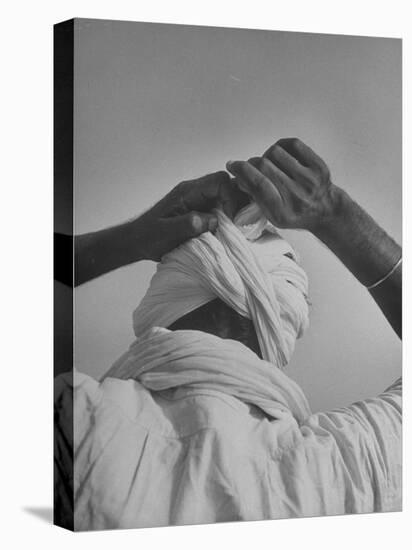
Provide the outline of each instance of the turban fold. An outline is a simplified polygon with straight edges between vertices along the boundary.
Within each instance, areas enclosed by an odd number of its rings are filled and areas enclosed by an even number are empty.
[[[183,316],[216,298],[220,299],[242,316],[251,319],[254,325],[263,358],[279,367],[284,367],[289,360],[296,341],[308,325],[308,311],[307,298],[308,284],[306,274],[299,265],[295,252],[261,213],[256,204],[252,204],[242,210],[232,222],[219,208],[215,212],[219,223],[215,234],[208,232],[188,241],[164,256],[158,266],[146,294],[133,314],[134,331],[138,339],[147,336],[151,328],[157,326],[166,328]]]

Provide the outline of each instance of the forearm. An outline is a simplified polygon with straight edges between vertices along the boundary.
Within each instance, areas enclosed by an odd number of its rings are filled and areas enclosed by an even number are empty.
[[[111,271],[142,259],[142,253],[140,244],[136,235],[135,221],[133,220],[120,225],[95,232],[85,234],[75,237],[75,286],[79,285]]]
[[[354,201],[341,189],[335,188],[336,205],[333,217],[320,223],[312,232],[331,250],[363,285],[368,286],[374,283],[389,273],[401,257],[402,251],[400,246]],[[401,337],[402,325],[402,270],[400,265],[387,279],[370,291],[370,293],[399,337]]]

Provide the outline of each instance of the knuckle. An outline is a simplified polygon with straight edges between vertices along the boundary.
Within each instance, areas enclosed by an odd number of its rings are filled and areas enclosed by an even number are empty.
[[[316,189],[316,188],[319,183],[319,172],[316,170],[309,170],[311,169],[307,170],[305,174],[304,181],[305,182],[310,185],[312,189]]]
[[[262,157],[253,157],[248,160],[248,161],[250,164],[259,170],[263,167],[264,164],[263,159]]]
[[[240,173],[243,169],[244,163],[241,161],[231,161],[230,163],[229,170],[235,174],[236,174]]]
[[[330,177],[330,171],[328,167],[325,163],[321,162],[319,168],[321,176],[325,179],[329,179]]]
[[[328,166],[320,160],[316,159],[312,164],[310,169],[312,174],[313,174],[311,179],[315,182],[319,182],[319,180],[324,181],[325,181],[329,180],[330,176],[330,172]]]
[[[236,165],[236,169],[240,177],[249,177],[248,175],[250,171],[250,167],[247,161],[238,161]]]
[[[214,177],[223,182],[230,180],[230,178],[229,174],[225,171],[221,170],[222,171],[218,171],[213,174]]]
[[[185,191],[187,188],[189,184],[189,182],[185,180],[178,183],[179,184],[175,187],[175,191],[178,193],[181,193]]]
[[[288,150],[286,149],[291,149],[291,150],[299,148],[299,147],[301,143],[300,139],[296,137],[289,137],[287,138],[283,138],[277,141],[276,144],[277,145],[282,148]]]
[[[264,172],[272,166],[274,165],[266,158],[263,157],[259,159],[259,169],[263,172]]]
[[[258,174],[253,174],[253,176],[251,178],[251,183],[256,189],[260,189],[264,186],[265,182],[265,178],[264,177],[261,173],[256,173]]]
[[[278,141],[270,150],[270,156],[277,158],[282,152],[282,145],[280,142],[281,140]]]

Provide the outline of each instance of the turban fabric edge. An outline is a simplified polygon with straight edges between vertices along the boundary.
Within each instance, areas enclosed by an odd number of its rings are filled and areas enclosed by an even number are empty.
[[[178,319],[214,299],[219,298],[239,314],[252,320],[255,328],[263,358],[279,367],[284,367],[288,362],[293,351],[296,338],[300,336],[308,325],[308,308],[307,303],[308,281],[305,273],[297,262],[297,256],[292,248],[263,216],[256,205],[252,204],[241,211],[233,222],[219,209],[215,210],[218,220],[218,228],[215,235],[209,232],[190,240],[164,256],[158,266],[146,294],[133,314],[133,325],[137,339],[145,338],[152,327],[158,326],[166,328]]]

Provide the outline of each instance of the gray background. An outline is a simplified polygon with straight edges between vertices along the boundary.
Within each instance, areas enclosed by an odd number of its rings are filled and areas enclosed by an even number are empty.
[[[401,41],[392,39],[336,36],[77,19],[75,25],[75,228],[77,234],[116,224],[143,211],[183,179],[190,179],[223,168],[226,161],[247,158],[260,153],[280,137],[299,136],[328,162],[335,183],[345,188],[395,239],[401,240]],[[304,389],[314,410],[337,407],[379,393],[400,374],[401,345],[367,293],[342,266],[310,233],[288,231],[283,234],[296,246],[310,279],[311,326],[298,345],[288,372]],[[131,314],[144,293],[155,267],[147,261],[110,273],[75,290],[75,367],[98,378],[133,341]]]

